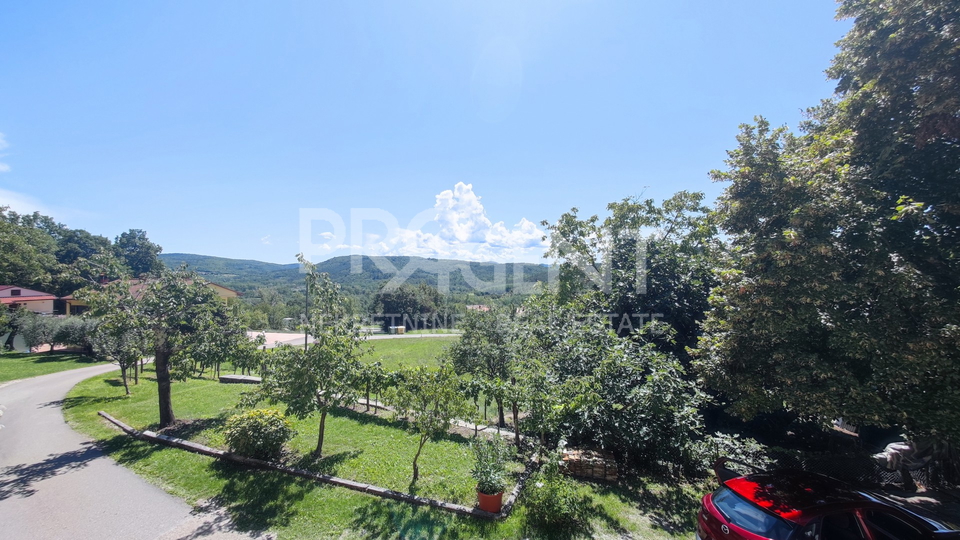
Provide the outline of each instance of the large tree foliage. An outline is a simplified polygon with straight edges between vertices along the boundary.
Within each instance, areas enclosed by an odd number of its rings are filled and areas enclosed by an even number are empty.
[[[148,239],[145,231],[138,229],[131,229],[116,237],[114,245],[114,250],[117,256],[124,261],[134,277],[138,277],[145,274],[150,275],[156,275],[162,272],[164,267],[158,256],[162,248]]]
[[[415,285],[404,283],[398,287],[387,289],[383,285],[373,298],[375,315],[381,317],[381,323],[384,328],[391,326],[404,326],[409,330],[420,328],[429,328],[442,327],[446,321],[447,317],[444,299],[436,288],[426,283]]]
[[[318,442],[314,454],[318,457],[322,455],[327,414],[333,409],[355,403],[357,399],[356,380],[360,367],[359,359],[364,353],[362,346],[363,342],[358,321],[347,313],[346,300],[337,284],[333,283],[325,272],[318,274],[312,264],[300,255],[299,259],[305,270],[311,305],[308,329],[315,342],[306,348],[281,347],[266,357],[262,386],[245,399],[249,404],[265,399],[272,403],[284,403],[287,408],[287,413],[302,419],[314,413],[320,413]]]
[[[686,378],[684,368],[675,356],[658,351],[654,345],[618,337],[607,319],[561,305],[559,299],[549,293],[532,297],[525,305],[520,327],[521,358],[518,380],[526,392],[529,405],[529,427],[541,432],[543,440],[565,438],[572,443],[604,448],[637,465],[651,467],[658,463],[689,464],[695,460],[693,443],[701,437],[702,425],[699,408],[705,401],[695,382]]]
[[[646,329],[646,339],[656,343],[661,350],[680,356],[686,363],[686,348],[695,345],[699,331],[698,324],[708,306],[708,292],[715,279],[711,268],[722,248],[707,208],[702,204],[703,194],[680,191],[657,206],[652,199],[629,198],[607,205],[611,215],[602,221],[596,215],[582,220],[575,209],[565,214],[555,223],[543,222],[549,231],[551,246],[548,254],[561,260],[558,294],[560,301],[581,310],[606,316],[621,337]],[[670,331],[653,333],[648,323],[656,319],[669,325]]]
[[[16,285],[29,288],[42,289],[51,284],[54,275],[58,270],[56,255],[56,242],[49,234],[33,225],[32,216],[22,216],[5,208],[0,206],[0,251],[3,255],[0,259],[0,284]]]
[[[715,296],[703,348],[705,376],[731,399],[732,408],[743,416],[783,408],[823,420],[839,416],[858,422],[903,426],[916,435],[960,440],[960,291],[957,244],[960,231],[960,97],[956,2],[880,1],[849,1],[842,2],[839,15],[857,18],[829,73],[839,78],[838,98],[814,108],[801,136],[773,129],[762,119],[754,126],[745,126],[728,161],[728,171],[714,173],[717,180],[731,182],[719,204],[723,227],[737,246]]]
[[[72,229],[36,212],[29,214],[19,214],[0,206],[0,253],[5,254],[0,260],[0,284],[9,284],[41,290],[60,296],[66,296],[89,284],[105,279],[118,279],[130,271],[113,256],[113,249],[108,239],[90,233],[81,229]]]
[[[899,255],[911,261],[945,293],[956,297],[960,279],[960,106],[960,4],[954,1],[906,0],[844,0],[838,10],[839,17],[854,19],[853,27],[840,43],[841,49],[828,73],[839,81],[837,88],[841,101],[837,120],[852,131],[850,163],[856,170],[857,182],[867,189],[882,213],[889,215],[897,205],[918,210],[910,219],[883,222],[886,240]]]

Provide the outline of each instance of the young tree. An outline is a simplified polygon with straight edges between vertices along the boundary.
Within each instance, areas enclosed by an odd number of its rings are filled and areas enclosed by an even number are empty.
[[[472,311],[467,313],[460,323],[463,333],[460,339],[449,348],[447,353],[457,373],[468,373],[491,382],[497,379],[504,381],[509,379],[512,367],[516,360],[515,323],[507,313],[501,310],[494,309],[489,311]],[[496,399],[498,414],[498,425],[503,428],[506,424],[505,419],[503,397],[499,395]]]
[[[25,345],[31,350],[47,343],[50,347],[52,353],[55,344],[54,340],[57,330],[59,320],[48,316],[39,315],[22,309],[17,315],[19,328],[24,340]]]
[[[404,371],[403,381],[389,397],[389,401],[396,409],[398,416],[406,417],[411,430],[420,435],[417,452],[414,457],[412,482],[416,482],[419,477],[418,460],[427,441],[440,436],[447,432],[453,419],[469,415],[472,409],[460,389],[459,379],[450,364],[443,363],[437,370],[433,371],[422,366]]]
[[[322,456],[326,416],[332,409],[354,404],[357,398],[355,381],[360,368],[359,358],[364,354],[362,347],[363,342],[358,321],[347,314],[344,297],[339,286],[325,274],[316,273],[314,265],[301,256],[297,257],[305,269],[311,303],[309,331],[316,341],[308,348],[280,347],[268,356],[261,386],[246,399],[247,404],[265,399],[272,403],[284,403],[287,407],[287,413],[302,419],[315,412],[320,413],[319,434],[314,456]]]
[[[171,393],[171,381],[185,379],[190,373],[191,361],[211,362],[207,355],[231,355],[231,350],[212,350],[203,344],[218,341],[228,348],[237,342],[223,339],[224,334],[236,334],[238,325],[231,317],[226,305],[208,285],[196,275],[185,270],[169,271],[164,270],[157,278],[137,283],[133,288],[129,281],[118,281],[96,290],[91,289],[78,295],[90,304],[92,314],[103,317],[121,313],[137,320],[134,326],[144,331],[153,354],[157,380],[160,427],[167,427],[175,422]]]
[[[148,342],[145,330],[141,325],[142,321],[141,317],[129,316],[137,307],[131,304],[132,297],[119,297],[117,304],[113,310],[105,312],[92,338],[94,352],[101,357],[118,364],[121,370],[121,375],[125,393],[129,395],[128,373],[131,367],[136,377],[137,365],[145,355],[148,348]]]

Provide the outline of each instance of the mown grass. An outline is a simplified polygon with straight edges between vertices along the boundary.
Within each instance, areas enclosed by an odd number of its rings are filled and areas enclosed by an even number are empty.
[[[420,365],[437,366],[442,351],[456,342],[457,338],[453,337],[424,337],[413,339],[406,339],[402,338],[369,340],[364,343],[364,349],[371,351],[362,358],[364,362],[372,362],[379,361],[387,371],[398,370],[401,366],[412,367]]]
[[[0,382],[4,382],[90,366],[105,363],[95,358],[76,353],[59,352],[26,353],[6,353],[0,354]]]
[[[162,488],[194,504],[209,498],[226,507],[241,530],[274,530],[281,539],[322,538],[526,538],[581,537],[690,538],[695,514],[697,489],[682,485],[667,486],[639,481],[628,482],[625,486],[608,486],[583,483],[582,490],[591,501],[590,518],[581,528],[563,531],[541,531],[527,523],[522,502],[508,520],[489,522],[386,500],[274,472],[250,470],[179,450],[133,440],[103,421],[95,412],[102,409],[136,428],[155,428],[158,413],[155,381],[149,368],[130,397],[124,397],[117,373],[92,378],[77,385],[64,402],[64,414],[73,427],[100,441],[103,448],[116,460]],[[289,458],[293,465],[395,489],[470,505],[474,503],[473,483],[468,474],[472,462],[465,439],[455,435],[428,443],[421,458],[421,480],[415,485],[410,484],[414,437],[392,420],[346,411],[328,416],[323,458],[317,461],[304,456],[316,445],[317,417],[295,422],[299,433],[291,445],[294,455]],[[217,447],[224,443],[219,427],[234,410],[241,392],[250,389],[243,385],[223,385],[202,378],[173,383],[174,410],[183,422],[173,434]]]

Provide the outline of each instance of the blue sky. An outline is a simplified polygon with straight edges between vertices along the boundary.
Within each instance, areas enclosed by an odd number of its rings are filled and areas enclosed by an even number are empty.
[[[513,1],[279,2],[5,2],[0,9],[0,202],[21,211],[39,209],[70,226],[113,237],[130,228],[141,228],[167,252],[183,252],[288,263],[301,248],[301,228],[316,260],[357,249],[372,254],[415,254],[491,260],[536,260],[540,251],[538,226],[575,206],[584,214],[603,213],[606,203],[639,194],[660,199],[680,189],[705,191],[712,200],[723,188],[707,178],[734,146],[738,125],[761,113],[776,124],[797,125],[802,109],[830,96],[835,85],[823,74],[850,22],[835,22],[833,1],[517,2]],[[313,215],[300,209],[326,209],[346,222],[344,236],[323,220],[300,222]],[[396,227],[364,220],[362,230],[348,225],[353,218],[390,216]]]

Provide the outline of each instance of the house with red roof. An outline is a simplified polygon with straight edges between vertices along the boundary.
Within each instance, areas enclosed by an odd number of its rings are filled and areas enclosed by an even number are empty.
[[[22,307],[35,313],[48,314],[54,314],[54,301],[58,299],[56,296],[45,292],[28,289],[12,285],[0,285],[0,304],[11,310]]]
[[[62,298],[65,303],[65,308],[64,312],[69,315],[77,315],[81,314],[89,308],[86,302],[76,299],[73,295],[69,295]],[[240,296],[239,292],[215,283],[210,282],[206,282],[206,285],[216,292],[218,296],[225,302],[232,298],[236,298]],[[139,298],[146,287],[150,284],[149,280],[132,279],[128,281],[130,294],[135,298]]]

